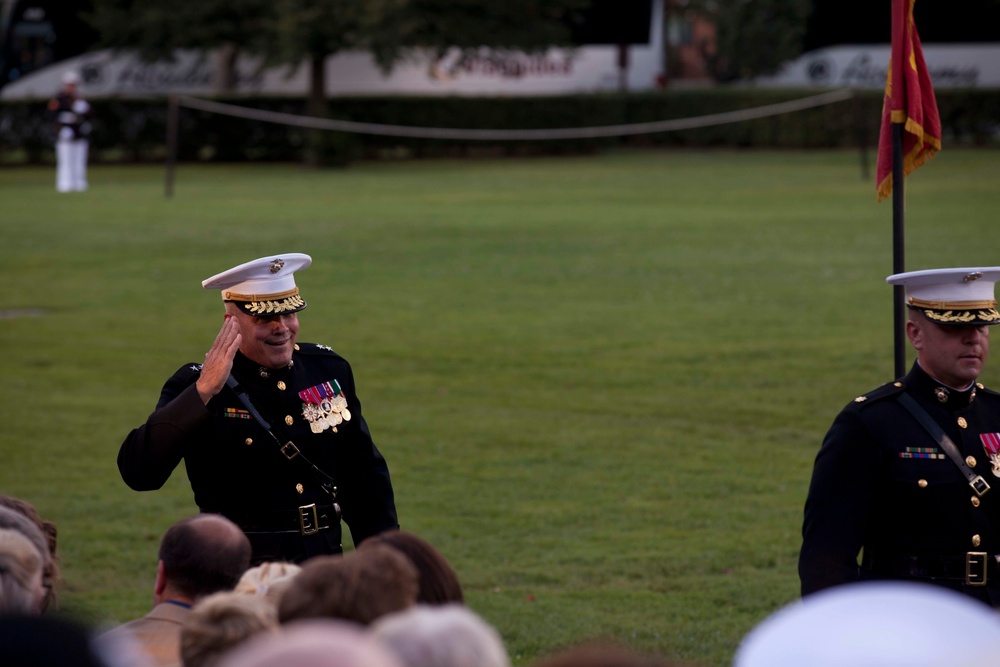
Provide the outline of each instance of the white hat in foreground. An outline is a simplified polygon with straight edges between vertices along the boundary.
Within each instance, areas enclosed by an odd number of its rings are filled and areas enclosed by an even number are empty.
[[[952,590],[927,584],[904,582],[863,582],[827,589],[787,606],[768,617],[745,637],[735,656],[734,667],[969,667],[1000,663],[1000,613],[981,602]]]
[[[307,304],[301,297],[294,278],[294,272],[307,268],[311,263],[311,256],[300,253],[291,253],[255,259],[201,281],[204,288],[221,290],[223,301],[236,303],[243,311],[256,316],[265,316],[296,312],[305,308]]]
[[[903,285],[906,289],[908,307],[918,310],[931,320],[945,325],[988,325],[1000,323],[1000,312],[996,310],[997,302],[994,292],[994,285],[1000,278],[1000,267],[982,267],[978,268],[953,268],[924,270],[895,274],[886,278],[886,282],[893,285]]]

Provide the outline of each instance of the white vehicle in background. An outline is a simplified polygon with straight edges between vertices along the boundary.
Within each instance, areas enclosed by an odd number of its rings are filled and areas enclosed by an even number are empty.
[[[644,43],[583,45],[573,49],[553,48],[541,53],[500,52],[484,49],[470,54],[454,48],[441,58],[428,57],[403,60],[387,75],[380,70],[368,52],[350,51],[331,56],[326,65],[326,89],[331,96],[400,94],[413,95],[541,95],[623,90],[650,90],[661,86],[665,77],[663,0],[641,0],[649,4],[648,36]],[[62,72],[73,69],[81,75],[81,90],[90,98],[138,95],[207,95],[219,93],[219,58],[194,52],[178,52],[173,61],[146,63],[134,55],[105,50],[82,53],[38,67],[11,80],[12,62],[0,74],[0,99],[9,100],[46,98],[57,88]],[[38,62],[44,61],[44,50],[58,42],[53,32],[57,23],[53,14],[61,4],[50,0],[0,0],[4,7],[7,61],[17,58],[12,41],[39,51]],[[248,56],[238,59],[233,94],[304,95],[308,89],[307,70],[303,67],[289,77],[287,66],[260,70],[256,59]]]

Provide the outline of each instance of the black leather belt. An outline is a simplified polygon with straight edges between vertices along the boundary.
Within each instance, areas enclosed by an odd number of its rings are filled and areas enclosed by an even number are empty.
[[[879,559],[872,569],[875,573],[898,577],[963,583],[968,586],[984,586],[992,579],[996,582],[1000,582],[1000,566],[996,556],[983,552],[968,552],[958,556],[901,556],[889,559]]]
[[[262,512],[247,516],[229,516],[232,520],[240,526],[246,534],[262,533],[296,533],[306,536],[315,534],[322,530],[328,529],[340,519],[335,506],[310,504],[301,506],[292,510],[282,510]]]

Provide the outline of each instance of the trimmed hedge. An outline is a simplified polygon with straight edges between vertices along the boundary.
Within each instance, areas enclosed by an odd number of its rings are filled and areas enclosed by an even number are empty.
[[[332,98],[329,104],[331,117],[364,122],[430,127],[520,129],[602,126],[692,117],[760,106],[813,95],[816,90],[762,90],[747,88],[719,88],[704,90],[675,90],[638,94],[606,94],[541,97],[467,98],[461,97],[364,97]],[[788,148],[873,147],[878,136],[882,102],[882,91],[859,91],[854,99],[814,109],[769,118],[696,129],[624,137],[578,140],[498,142],[415,139],[329,132],[322,133],[323,152],[328,163],[372,158],[581,153],[621,146]],[[181,108],[179,159],[187,161],[288,161],[301,159],[308,132],[304,129],[229,117]],[[161,161],[165,155],[166,98],[95,100],[91,151],[94,161]],[[945,142],[950,145],[1000,145],[1000,90],[946,89],[937,92]],[[53,133],[41,102],[0,103],[0,162],[51,162]],[[243,97],[218,99],[243,106],[303,115],[305,100],[293,98]]]

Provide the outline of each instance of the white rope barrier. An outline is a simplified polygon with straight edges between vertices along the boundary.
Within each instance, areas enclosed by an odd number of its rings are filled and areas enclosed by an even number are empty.
[[[178,106],[247,119],[297,126],[306,128],[364,134],[418,138],[493,141],[516,141],[594,138],[658,133],[718,125],[774,116],[837,103],[850,99],[855,95],[850,89],[841,89],[812,96],[753,108],[687,118],[629,124],[591,127],[546,129],[480,129],[434,128],[368,123],[301,116],[286,113],[266,111],[187,96],[178,96]]]

